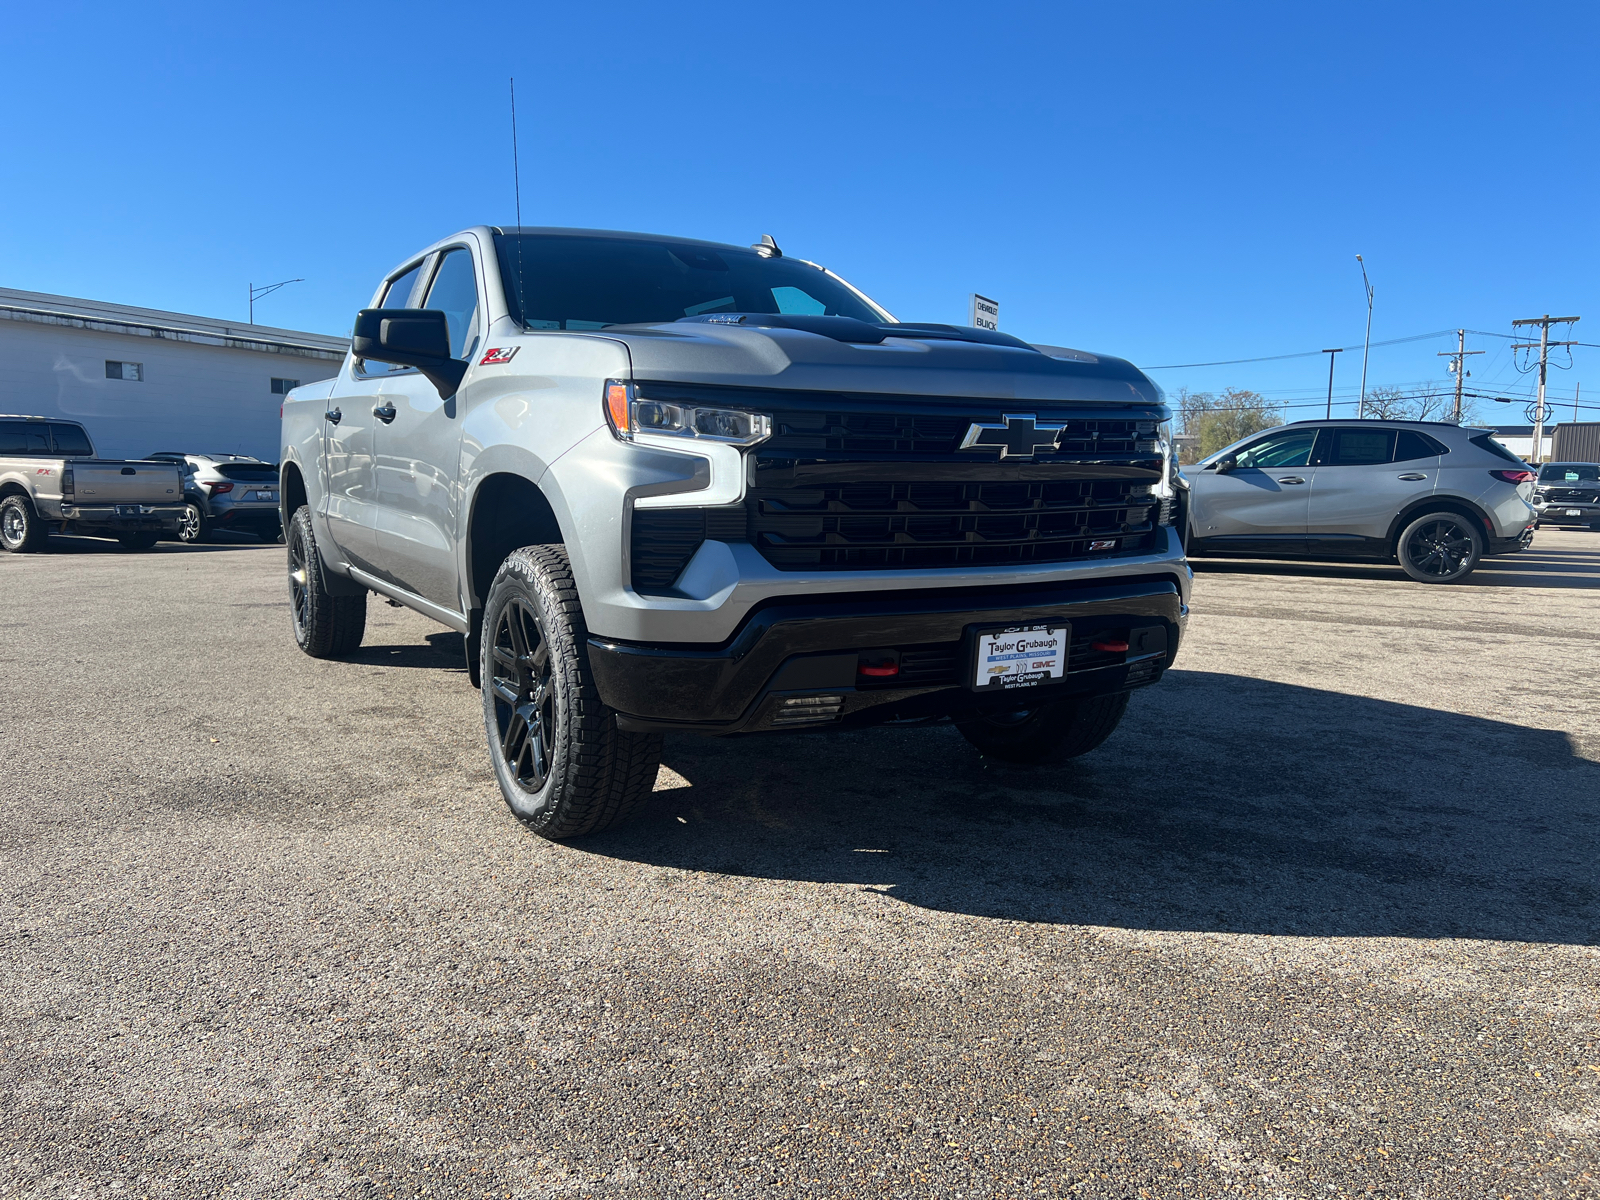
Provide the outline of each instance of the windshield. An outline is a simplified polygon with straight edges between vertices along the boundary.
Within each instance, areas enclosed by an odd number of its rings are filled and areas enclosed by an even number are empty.
[[[765,258],[751,251],[666,240],[555,234],[496,234],[495,241],[510,313],[529,329],[596,330],[612,324],[670,322],[689,316],[722,313],[842,315],[873,323],[887,321],[888,315],[821,270],[790,258]]]
[[[1540,482],[1600,482],[1600,464],[1561,464],[1546,464],[1540,467],[1538,478]]]

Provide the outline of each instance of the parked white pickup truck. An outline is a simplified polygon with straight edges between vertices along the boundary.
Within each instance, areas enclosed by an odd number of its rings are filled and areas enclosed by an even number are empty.
[[[163,534],[175,533],[183,505],[182,475],[171,462],[107,460],[97,458],[86,430],[75,422],[24,416],[0,416],[0,549],[14,553],[38,550],[50,531],[116,538],[128,550],[149,550]]]

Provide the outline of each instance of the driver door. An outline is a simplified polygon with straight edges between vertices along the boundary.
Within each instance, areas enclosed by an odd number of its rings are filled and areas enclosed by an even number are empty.
[[[1230,470],[1221,466],[1228,455],[1191,474],[1192,531],[1195,549],[1263,555],[1301,555],[1306,554],[1309,500],[1314,471],[1309,465],[1317,429],[1297,427],[1266,435],[1231,454],[1236,463]]]

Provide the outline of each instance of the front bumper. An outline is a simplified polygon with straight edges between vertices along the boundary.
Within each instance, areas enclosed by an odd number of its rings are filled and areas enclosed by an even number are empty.
[[[1589,524],[1600,522],[1600,505],[1585,503],[1566,503],[1551,501],[1547,502],[1537,502],[1533,505],[1536,518],[1540,522],[1554,525],[1571,524]]]
[[[597,689],[627,730],[736,734],[799,728],[836,728],[971,714],[1070,697],[1109,694],[1156,682],[1175,657],[1188,611],[1172,580],[1133,577],[1084,583],[1053,582],[1029,586],[870,593],[781,601],[754,611],[727,642],[717,646],[649,645],[591,635],[587,648]],[[970,634],[977,626],[1046,624],[1070,623],[1072,649],[1062,681],[1021,691],[981,694],[969,688]],[[898,676],[871,678],[859,672],[863,664],[887,659],[898,663]],[[1121,652],[1091,648],[1095,640],[1128,646]]]

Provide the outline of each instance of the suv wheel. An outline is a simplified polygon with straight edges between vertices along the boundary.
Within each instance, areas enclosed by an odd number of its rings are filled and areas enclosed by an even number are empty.
[[[599,831],[630,817],[651,793],[660,761],[662,737],[619,730],[614,711],[605,706],[596,690],[587,656],[587,632],[567,553],[560,545],[528,546],[513,552],[498,569],[485,604],[480,659],[486,735],[497,781],[512,812],[545,838],[562,839]]]
[[[1471,519],[1453,512],[1431,512],[1419,516],[1403,529],[1397,541],[1396,553],[1400,566],[1414,580],[1429,583],[1452,583],[1465,578],[1476,567],[1484,552],[1484,538]]]
[[[0,548],[12,553],[24,553],[37,550],[44,542],[46,535],[45,527],[36,515],[30,502],[25,496],[13,494],[0,501]]]
[[[1107,696],[1058,701],[1034,708],[958,721],[957,726],[964,738],[986,756],[1017,763],[1032,764],[1063,762],[1095,750],[1115,731],[1127,708],[1130,695],[1126,692]]]
[[[291,595],[291,621],[296,642],[305,653],[316,658],[329,658],[349,654],[361,646],[366,616],[367,593],[363,590],[353,595],[335,595],[325,589],[318,549],[315,543],[309,507],[301,506],[293,515],[287,534],[288,579]]]
[[[177,530],[177,537],[180,542],[191,544],[201,544],[210,540],[211,532],[211,525],[197,505],[191,502],[186,502],[178,519]]]

